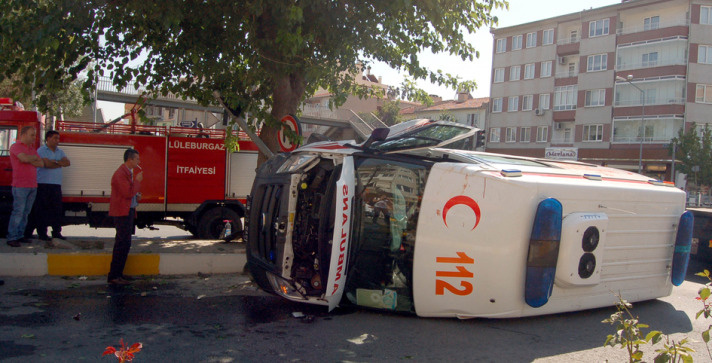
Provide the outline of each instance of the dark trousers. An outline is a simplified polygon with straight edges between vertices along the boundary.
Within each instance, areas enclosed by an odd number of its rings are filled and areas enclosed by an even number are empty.
[[[128,216],[114,217],[116,230],[115,243],[113,249],[112,259],[107,280],[110,281],[117,278],[122,277],[124,269],[131,245],[131,238],[134,228],[134,224],[135,208],[130,208]]]
[[[57,237],[61,236],[61,232],[63,219],[63,210],[61,185],[57,184],[50,184],[38,183],[37,194],[32,210],[28,218],[28,222],[25,231],[25,237],[29,238],[36,227],[39,238],[47,236],[47,231],[48,227],[52,227],[52,236]]]

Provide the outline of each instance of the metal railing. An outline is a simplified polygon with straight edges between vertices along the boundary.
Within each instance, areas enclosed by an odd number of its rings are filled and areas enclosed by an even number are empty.
[[[107,77],[98,77],[96,86],[98,92],[108,92],[121,94],[134,96],[138,96],[143,93],[148,91],[145,87],[141,86],[137,87],[133,84],[127,85],[120,89],[115,86],[111,78]],[[188,98],[184,99],[172,93],[169,93],[165,95],[160,94],[156,96],[159,99],[164,99],[177,100],[184,101],[190,103],[197,103],[196,99]],[[149,95],[153,95],[150,92]]]
[[[578,36],[574,37],[568,37],[561,39],[557,40],[556,44],[559,45],[573,44],[576,43],[580,42],[580,37]]]
[[[560,71],[555,73],[555,78],[559,79],[560,78],[568,78],[577,77],[579,73],[578,70],[578,69],[574,70],[570,70]]]

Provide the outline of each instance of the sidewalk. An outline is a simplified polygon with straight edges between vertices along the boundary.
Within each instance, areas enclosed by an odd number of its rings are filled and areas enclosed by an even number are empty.
[[[165,237],[141,237],[133,236],[131,249],[124,272],[128,275],[173,275],[202,273],[206,274],[221,273],[241,273],[246,263],[245,244],[241,242],[230,242],[190,239],[184,236]],[[50,243],[34,239],[32,243],[23,243],[21,247],[12,247],[7,244],[5,239],[0,239],[0,276],[42,276],[46,275],[65,276],[83,276],[104,275],[108,273],[111,259],[114,239],[109,237],[73,236],[65,234],[67,241],[55,239]]]

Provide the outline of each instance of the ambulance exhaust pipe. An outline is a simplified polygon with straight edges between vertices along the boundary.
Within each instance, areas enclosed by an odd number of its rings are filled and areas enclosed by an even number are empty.
[[[525,301],[529,306],[537,308],[546,304],[552,292],[555,279],[562,227],[562,204],[554,198],[548,198],[539,203],[532,228],[526,267],[525,294]]]

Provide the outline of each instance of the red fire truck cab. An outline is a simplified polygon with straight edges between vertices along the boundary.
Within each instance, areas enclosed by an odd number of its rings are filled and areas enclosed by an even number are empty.
[[[224,142],[225,130],[117,124],[110,125],[60,121],[55,125],[61,136],[60,147],[71,161],[72,165],[64,171],[62,188],[65,213],[65,224],[88,224],[94,227],[110,227],[114,225],[108,215],[111,190],[110,179],[116,169],[123,161],[123,153],[128,148],[139,150],[144,178],[142,185],[142,198],[137,208],[136,225],[141,228],[159,224],[173,224],[185,229],[200,238],[219,239],[227,222],[230,226],[232,237],[241,235],[245,210],[243,202],[250,190],[255,173],[258,148],[246,137],[240,137],[239,152],[227,152]],[[37,112],[9,110],[0,112],[0,201],[2,208],[0,215],[0,230],[4,235],[11,208],[11,169],[9,159],[9,146],[14,143],[21,127],[32,124],[40,130]],[[35,147],[41,145],[39,131]]]

